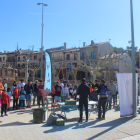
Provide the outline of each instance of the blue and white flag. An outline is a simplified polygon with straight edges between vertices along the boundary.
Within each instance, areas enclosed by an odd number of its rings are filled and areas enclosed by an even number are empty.
[[[52,84],[51,79],[52,81],[51,68],[51,61],[50,56],[46,51],[45,53],[46,62],[46,66],[45,79],[45,85],[44,89],[47,93],[50,92],[51,92]]]

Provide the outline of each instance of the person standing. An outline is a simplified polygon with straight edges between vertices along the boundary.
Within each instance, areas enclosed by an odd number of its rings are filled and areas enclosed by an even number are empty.
[[[11,94],[13,95],[15,87],[15,85],[17,85],[16,81],[14,81],[11,89]]]
[[[52,86],[52,101],[54,105],[55,92],[55,89],[56,83],[55,81],[54,84]]]
[[[10,98],[6,91],[6,89],[4,89],[1,97],[1,101],[2,105],[1,106],[1,116],[4,117],[3,112],[5,112],[5,116],[8,116],[7,111],[7,105],[10,100]]]
[[[18,84],[18,88],[20,92],[22,85],[24,87],[25,86],[24,79],[21,79],[21,83]]]
[[[109,89],[112,96],[113,102],[113,109],[115,105],[115,99],[116,101],[115,95],[116,97],[116,84],[113,83],[113,80],[110,81]]]
[[[73,83],[75,91],[76,91],[75,96],[75,101],[77,98],[77,93],[78,87],[76,83],[75,84],[75,80]]]
[[[72,99],[74,99],[75,98],[76,90],[74,89],[74,85],[72,83],[72,86],[69,90],[69,94]]]
[[[60,81],[60,85],[63,89],[64,86],[62,78]]]
[[[7,79],[4,79],[3,84],[4,89],[7,91],[8,86],[7,83]]]
[[[96,78],[95,83],[94,87],[96,88],[99,88],[98,80]]]
[[[80,113],[80,118],[78,122],[82,122],[83,109],[83,105],[84,105],[86,113],[86,122],[88,122],[88,97],[90,94],[90,88],[89,88],[87,84],[86,86],[86,81],[84,77],[81,81],[81,84],[78,88],[78,93],[76,94],[80,95],[79,103]]]
[[[13,96],[13,111],[15,108],[15,103],[16,105],[16,109],[18,109],[18,101],[19,95],[19,91],[17,87],[17,86],[16,84],[14,89]]]
[[[38,80],[36,80],[34,86],[33,84],[34,90],[33,94],[34,92],[33,97],[34,95],[33,101],[33,105],[35,105],[35,100],[37,97],[37,106],[39,102],[39,95],[38,84]]]
[[[2,94],[2,90],[4,90],[4,87],[2,83],[2,79],[0,77],[0,96]]]
[[[60,86],[59,82],[56,82],[55,91],[55,105],[56,103],[56,102],[60,102],[61,98],[62,87]]]
[[[25,108],[25,99],[26,91],[24,90],[24,86],[21,86],[20,95],[20,108],[21,106],[24,110]]]
[[[31,80],[28,80],[28,82],[24,87],[25,92],[26,90],[26,98],[27,104],[27,108],[31,108],[32,95],[33,91],[33,85],[31,84]]]
[[[106,104],[106,108],[108,108],[111,109],[111,103],[112,103],[112,95],[111,94],[110,91],[108,91],[108,98],[107,98],[107,104]],[[110,104],[108,105],[108,104]],[[109,106],[109,107],[108,107]]]
[[[95,90],[99,95],[98,110],[98,118],[96,119],[101,119],[105,119],[105,115],[106,105],[108,94],[107,96],[108,92],[108,87],[103,84],[105,84],[105,80],[101,80],[100,83],[100,85],[98,89],[95,89]],[[101,107],[102,105],[103,113],[102,118],[101,117]]]
[[[9,87],[7,90],[7,94],[8,94],[10,99],[8,103],[7,104],[7,110],[10,110],[10,106],[11,96],[11,89]]]
[[[40,84],[38,87],[39,93],[39,99],[38,104],[40,108],[40,101],[42,101],[42,107],[44,107],[43,98],[42,93],[41,93],[44,88],[43,81],[41,79]]]
[[[62,90],[62,95],[61,93],[62,98],[62,102],[66,102],[65,101],[69,96],[69,90],[66,84],[64,84],[64,88]]]

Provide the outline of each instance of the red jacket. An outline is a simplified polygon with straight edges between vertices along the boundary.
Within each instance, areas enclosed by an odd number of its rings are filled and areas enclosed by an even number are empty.
[[[16,87],[14,90],[13,96],[14,98],[18,98],[19,96],[19,91]]]
[[[6,104],[10,102],[10,98],[8,94],[2,94],[1,99],[1,104]]]
[[[55,94],[55,85],[52,85],[52,91],[53,89],[52,94]]]

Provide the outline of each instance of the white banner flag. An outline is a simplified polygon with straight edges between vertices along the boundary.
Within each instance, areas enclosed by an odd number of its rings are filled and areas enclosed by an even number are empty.
[[[132,107],[133,103],[133,94],[132,90],[133,88],[132,77],[132,73],[117,73],[117,77],[118,91],[119,95],[120,107],[120,114],[121,118],[123,116],[132,115],[133,113],[133,107],[132,109],[133,105]],[[136,74],[136,93],[138,93],[138,74]],[[136,105],[137,103],[137,98],[135,103]]]
[[[46,62],[46,66],[45,79],[45,85],[44,90],[47,92],[51,92],[52,83],[51,80],[52,79],[51,72],[51,62],[49,54],[46,52],[45,51]]]

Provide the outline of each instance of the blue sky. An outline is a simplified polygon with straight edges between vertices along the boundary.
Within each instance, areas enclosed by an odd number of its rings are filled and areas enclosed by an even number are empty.
[[[35,50],[38,50],[41,46],[41,18],[42,7],[37,5],[38,2],[42,2],[48,4],[48,6],[44,8],[44,45],[45,49],[55,47],[62,46],[65,41],[68,47],[77,47],[82,46],[83,42],[86,42],[87,46],[93,39],[96,43],[101,42],[107,42],[111,37],[111,43],[113,46],[126,48],[126,46],[129,46],[128,41],[131,40],[130,10],[130,0],[40,0],[0,0],[0,15],[1,19],[0,26],[0,44],[1,52],[3,52],[5,47],[5,51],[14,51],[18,42],[20,49],[28,49],[28,47],[34,45]],[[134,12],[135,46],[138,46],[140,50],[140,28],[139,30],[140,22],[140,7],[140,0],[134,0],[133,4]]]

